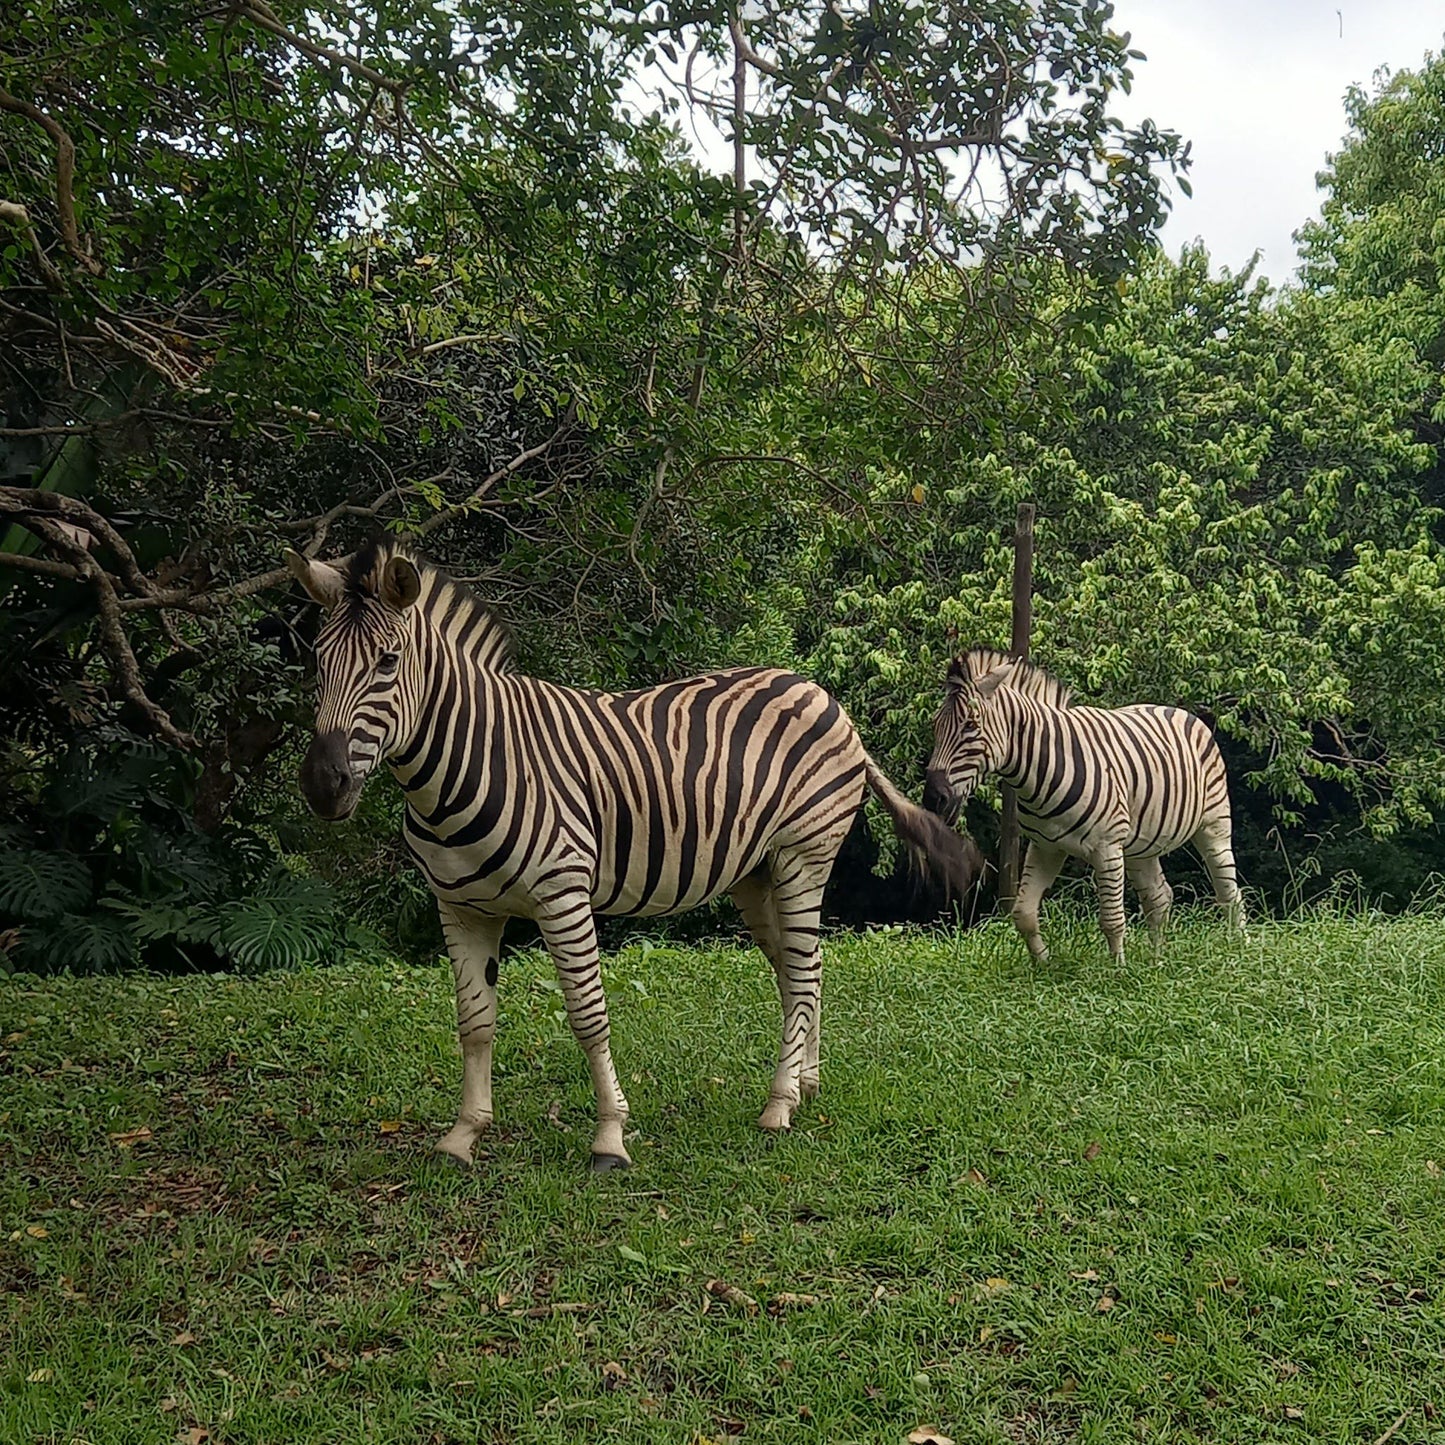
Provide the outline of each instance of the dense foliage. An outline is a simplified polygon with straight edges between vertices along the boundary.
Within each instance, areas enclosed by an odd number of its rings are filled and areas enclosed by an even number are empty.
[[[382,3],[306,7],[247,0],[222,12],[42,0],[0,39],[0,788],[13,819],[2,866],[17,878],[55,866],[74,881],[76,911],[0,892],[14,962],[85,966],[174,957],[254,961],[208,913],[223,898],[264,917],[297,889],[296,958],[340,946],[328,885],[390,939],[434,937],[393,843],[395,799],[373,799],[367,832],[324,832],[302,819],[290,783],[313,617],[286,589],[279,547],[342,555],[379,526],[412,531],[510,618],[527,665],[570,681],[618,686],[735,660],[795,665],[834,687],[902,779],[912,779],[948,639],[1005,640],[1008,525],[1017,499],[1040,503],[1038,653],[1091,697],[1186,701],[1217,719],[1262,826],[1428,828],[1444,795],[1438,618],[1445,596],[1434,514],[1441,322],[1434,243],[1445,182],[1440,65],[1350,97],[1351,138],[1325,174],[1325,216],[1307,230],[1305,286],[1286,294],[1149,251],[1188,147],[1154,124],[1125,128],[1109,112],[1137,57],[1098,0],[934,10],[901,2],[844,8],[801,0],[753,21],[728,8]],[[97,789],[83,828],[51,801],[83,773]],[[731,175],[713,175],[684,144],[699,129],[730,153]],[[195,878],[139,856],[197,859]],[[68,943],[71,911],[93,933]]]

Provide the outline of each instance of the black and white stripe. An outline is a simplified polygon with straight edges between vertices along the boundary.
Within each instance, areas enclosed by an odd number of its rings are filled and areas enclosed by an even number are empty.
[[[954,660],[947,675],[945,700],[935,720],[935,747],[929,763],[925,804],[952,820],[985,776],[995,773],[1017,790],[1021,831],[1029,842],[1012,916],[1035,958],[1048,957],[1037,917],[1042,896],[1072,854],[1094,868],[1102,928],[1115,958],[1122,956],[1125,929],[1123,892],[1126,875],[1141,896],[1152,937],[1159,941],[1173,897],[1158,858],[1190,842],[1201,854],[1232,927],[1241,924],[1242,912],[1231,842],[1231,817],[1225,766],[1210,728],[1199,717],[1177,707],[1140,705],[1111,709],[1072,706],[1068,690],[1048,673],[989,648],[975,648]]]
[[[405,838],[438,899],[456,979],[464,1074],[460,1119],[438,1147],[463,1162],[492,1116],[490,1077],[499,944],[506,917],[535,918],[556,964],[572,1028],[589,1061],[600,1112],[592,1156],[599,1168],[628,1162],[622,1135],[628,1109],[610,1055],[608,1014],[599,971],[594,914],[646,916],[684,911],[729,892],[776,972],[784,1013],[779,1061],[762,1127],[787,1128],[800,1098],[817,1091],[820,993],[818,919],[824,885],[867,786],[877,792],[900,834],[942,880],[961,892],[976,872],[973,846],[897,792],[868,757],[847,715],[825,690],[792,673],[762,668],[734,669],[635,692],[611,693],[562,687],[515,672],[502,628],[468,590],[390,544],[360,553],[345,571],[290,555],[291,570],[329,614],[318,636],[317,733],[302,769],[302,789],[318,814],[337,819],[353,811],[368,772],[384,760],[406,793]]]

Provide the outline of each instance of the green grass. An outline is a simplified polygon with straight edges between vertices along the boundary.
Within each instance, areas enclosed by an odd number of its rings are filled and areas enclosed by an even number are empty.
[[[1376,1441],[1407,1410],[1395,1442],[1445,1442],[1445,920],[1314,917],[1229,940],[1214,922],[1185,922],[1157,964],[1135,933],[1126,967],[1110,967],[1095,927],[1051,918],[1052,962],[1031,966],[1012,931],[995,923],[969,936],[881,933],[828,944],[822,1096],[778,1142],[756,1132],[778,1028],[770,973],[752,951],[631,948],[609,960],[615,1052],[637,1130],[631,1175],[588,1175],[592,1098],[544,959],[528,953],[505,965],[496,1088],[499,1123],[470,1175],[431,1165],[428,1146],[452,1121],[459,1076],[446,971],[354,966],[260,978],[0,981],[0,1440],[7,1442],[516,1442],[897,1441],[924,1422],[961,1441]],[[759,1301],[756,1314],[707,1293],[717,1278]]]

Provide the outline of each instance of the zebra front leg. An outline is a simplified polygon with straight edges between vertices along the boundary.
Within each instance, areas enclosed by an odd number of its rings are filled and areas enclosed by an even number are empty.
[[[619,1084],[610,1051],[610,1022],[601,978],[595,922],[588,893],[580,891],[550,901],[537,920],[557,970],[570,1026],[587,1058],[597,1104],[598,1124],[591,1151],[592,1168],[596,1173],[632,1167],[624,1142],[624,1128],[630,1111]]]
[[[1039,919],[1042,897],[1061,871],[1067,858],[1064,851],[1033,840],[1028,846],[1022,869],[1018,893],[1011,908],[1012,921],[1024,940],[1032,957],[1039,962],[1047,961],[1049,952],[1041,933]]]
[[[1152,944],[1157,952],[1161,948],[1173,897],[1172,890],[1163,873],[1160,860],[1156,857],[1126,860],[1126,873],[1129,881],[1140,895]]]
[[[800,1094],[802,1099],[812,1099],[817,1097],[820,1091],[821,996],[822,990],[821,966],[817,973],[812,1019],[805,1042],[804,1053],[799,1079]]]
[[[772,965],[781,997],[785,995],[786,987],[777,912],[770,876],[762,869],[734,884],[731,895],[756,943]],[[814,1011],[805,1043],[799,1078],[799,1090],[802,1098],[815,1098],[819,1091],[819,1064],[821,991],[819,987],[818,1007]]]
[[[811,867],[779,857],[773,866],[787,876],[775,881],[772,889],[779,939],[776,971],[782,1009],[783,1023],[778,1062],[768,1103],[759,1119],[760,1128],[774,1132],[788,1129],[802,1095],[802,1076],[811,1038],[819,1026],[820,987],[819,920],[824,882]]]
[[[1112,959],[1117,963],[1123,963],[1126,926],[1124,907],[1125,862],[1122,850],[1115,849],[1097,856],[1094,861],[1094,869],[1101,927],[1107,941]]]
[[[1244,932],[1242,893],[1238,887],[1235,860],[1232,850],[1230,818],[1226,816],[1212,818],[1203,823],[1191,840],[1203,858],[1214,888],[1217,902],[1225,912],[1228,926],[1232,931]]]
[[[442,902],[439,909],[455,982],[458,1030],[463,1062],[462,1099],[457,1122],[435,1147],[439,1152],[463,1166],[471,1165],[474,1142],[493,1120],[491,1084],[493,1045],[497,1015],[496,997],[499,951],[506,920],[459,911]]]

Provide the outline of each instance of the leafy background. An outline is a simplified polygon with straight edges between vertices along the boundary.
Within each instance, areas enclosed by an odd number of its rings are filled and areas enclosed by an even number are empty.
[[[1303,227],[1300,282],[1281,290],[1153,245],[1172,187],[1187,191],[1188,144],[1161,125],[1122,126],[1110,112],[1140,58],[1102,3],[773,7],[758,21],[721,7],[456,3],[191,6],[43,1],[0,38],[0,940],[8,969],[259,968],[376,948],[427,956],[439,939],[428,901],[398,852],[395,790],[374,786],[359,823],[329,831],[305,818],[292,782],[306,717],[311,616],[277,564],[281,545],[340,556],[380,528],[411,531],[510,620],[526,667],[569,682],[622,687],[738,661],[791,665],[835,690],[896,778],[915,785],[944,658],[959,643],[1008,639],[1009,530],[1018,500],[1039,505],[1035,653],[1093,701],[1157,698],[1197,708],[1218,727],[1235,779],[1242,873],[1275,905],[1353,873],[1371,898],[1401,906],[1441,864],[1437,814],[1445,797],[1440,437],[1445,326],[1445,64],[1435,59],[1347,96],[1348,137],[1322,173],[1323,217]],[[939,901],[907,893],[865,831],[844,852],[839,918],[928,917]],[[731,176],[709,174],[685,138],[710,122],[735,149]],[[986,842],[994,825],[986,797],[969,820]]]

